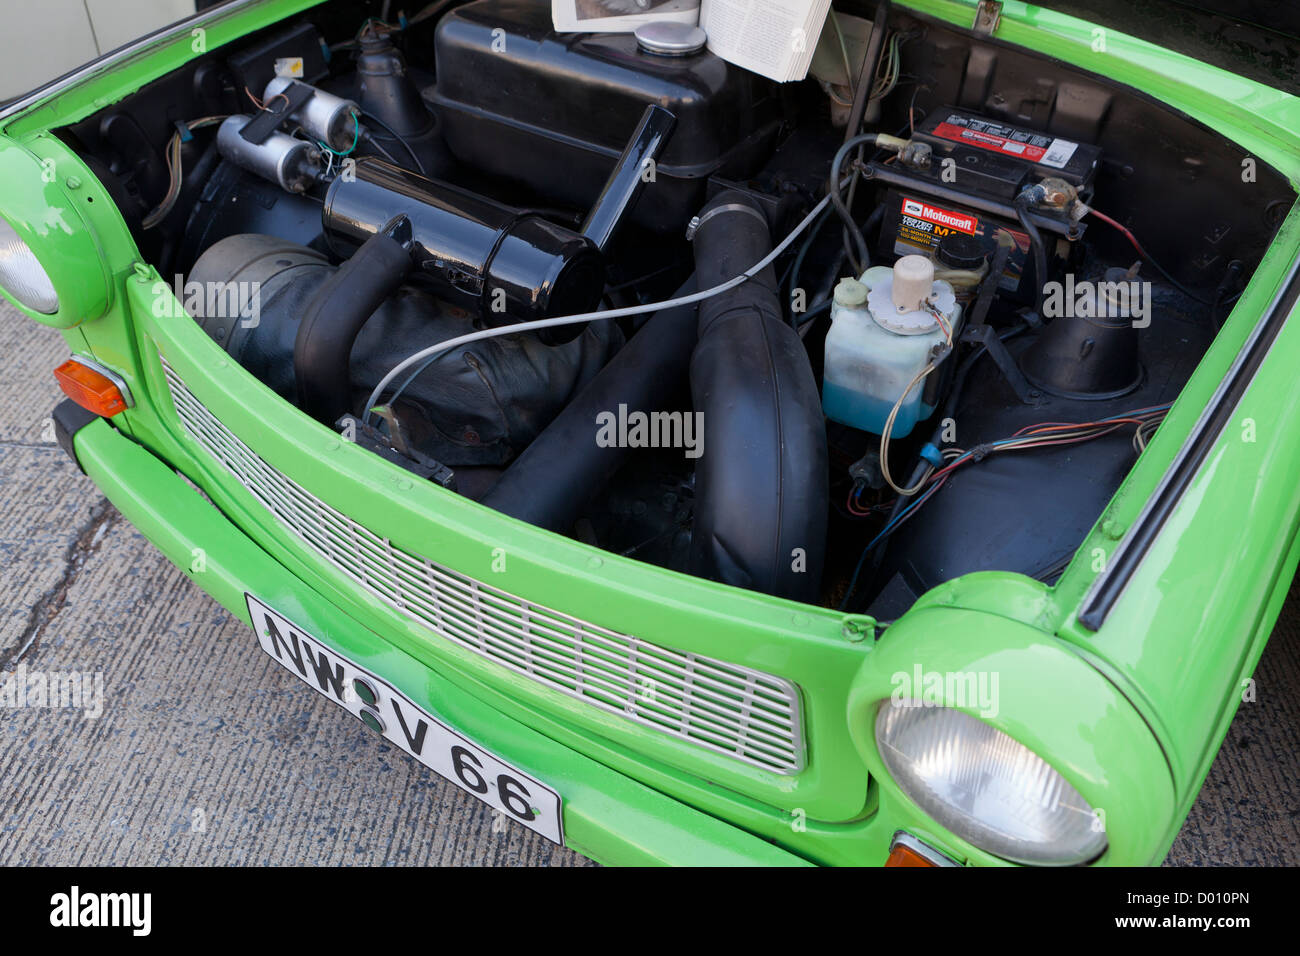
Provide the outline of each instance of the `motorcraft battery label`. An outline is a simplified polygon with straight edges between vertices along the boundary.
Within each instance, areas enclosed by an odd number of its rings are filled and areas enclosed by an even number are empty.
[[[1000,221],[980,218],[977,214],[937,203],[927,199],[902,194],[899,198],[899,218],[894,238],[893,251],[896,255],[918,254],[931,256],[945,236],[955,232],[964,233],[979,239],[991,256],[995,248],[997,230],[1004,229],[1011,235],[1016,244],[999,284],[1000,288],[1014,292],[1019,286],[1026,255],[1029,249],[1029,238],[1025,233],[1008,227]]]
[[[975,216],[946,209],[918,199],[904,197],[902,204],[903,217],[910,227],[931,235],[945,235],[947,231],[936,233],[934,227],[938,227],[942,230],[951,229],[975,236],[980,222]]]

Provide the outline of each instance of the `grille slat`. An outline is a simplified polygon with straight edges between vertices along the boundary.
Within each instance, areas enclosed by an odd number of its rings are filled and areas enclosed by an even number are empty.
[[[760,768],[785,774],[801,771],[805,759],[798,689],[788,680],[745,667],[671,649],[592,624],[555,609],[532,603],[402,548],[341,513],[268,464],[215,417],[187,388],[164,358],[162,365],[178,417],[187,435],[236,478],[263,507],[319,557],[398,612],[450,642],[538,684],[635,723]]]

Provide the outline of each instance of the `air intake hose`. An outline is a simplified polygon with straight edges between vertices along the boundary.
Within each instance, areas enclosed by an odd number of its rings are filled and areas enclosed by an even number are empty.
[[[689,369],[694,409],[703,414],[704,449],[696,470],[696,512],[691,561],[692,573],[737,586],[802,601],[815,601],[819,594],[824,558],[829,499],[826,436],[818,389],[803,343],[783,318],[771,265],[749,281],[700,303],[698,342]],[[702,209],[694,237],[696,273],[700,288],[709,288],[736,276],[771,252],[770,231],[762,211],[744,194],[732,191],[719,194]]]
[[[602,446],[597,443],[597,416],[625,404],[629,409],[649,412],[668,408],[686,381],[688,359],[695,343],[697,306],[686,305],[657,312],[538,436],[506,470],[481,503],[548,530],[568,533],[586,502],[603,487],[631,453],[625,446]],[[697,285],[691,278],[673,296],[693,294]]]
[[[405,216],[397,216],[373,235],[322,284],[305,307],[294,345],[294,369],[297,393],[302,410],[331,426],[344,414],[353,410],[349,358],[360,329],[383,302],[397,290],[413,266],[410,256],[411,228]]]

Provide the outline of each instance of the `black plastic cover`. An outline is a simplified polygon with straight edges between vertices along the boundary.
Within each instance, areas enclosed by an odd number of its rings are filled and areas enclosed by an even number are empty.
[[[556,34],[552,29],[549,5],[531,0],[478,0],[448,13],[439,23],[436,35],[437,86],[425,94],[439,114],[447,143],[458,160],[476,170],[521,182],[540,194],[582,208],[591,206],[648,105],[658,104],[676,115],[676,129],[656,164],[656,182],[639,198],[632,218],[641,225],[664,231],[679,230],[703,202],[706,179],[715,173],[734,178],[746,177],[760,164],[779,128],[781,115],[775,84],[706,52],[684,57],[664,57],[640,51],[632,34]]]
[[[70,399],[64,399],[55,406],[51,417],[53,422],[56,441],[59,446],[84,474],[84,470],[76,456],[74,444],[76,432],[101,417],[77,404]]]
[[[622,334],[614,322],[593,322],[572,342],[549,347],[533,334],[502,336],[457,347],[442,354],[407,387],[397,405],[412,447],[465,475],[465,467],[505,464],[530,443],[550,421],[608,361],[622,343]],[[257,287],[259,311],[256,323],[229,318],[224,310],[207,317],[200,302],[194,320],[243,367],[282,397],[298,403],[294,356],[298,326],[311,298],[336,270],[322,253],[267,235],[238,235],[225,238],[207,250],[191,270],[188,280],[207,288]],[[378,307],[357,335],[350,354],[350,381],[339,382],[340,390],[350,391],[352,411],[357,414],[373,386],[398,362],[427,345],[475,331],[479,316],[411,286],[404,286]]]
[[[244,86],[259,95],[275,75],[275,60],[279,58],[301,58],[303,62],[302,83],[313,84],[327,75],[326,52],[321,36],[312,23],[302,22],[248,46],[228,57],[226,63],[232,74],[233,85],[241,97]]]

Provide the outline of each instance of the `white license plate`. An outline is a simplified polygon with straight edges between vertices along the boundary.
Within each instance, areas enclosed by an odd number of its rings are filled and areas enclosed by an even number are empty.
[[[383,680],[329,648],[278,613],[246,593],[248,607],[260,646],[266,653],[313,688],[340,705],[431,770],[488,804],[499,812],[556,843],[563,844],[562,802],[558,793],[440,722]]]

